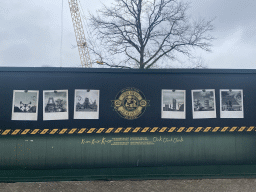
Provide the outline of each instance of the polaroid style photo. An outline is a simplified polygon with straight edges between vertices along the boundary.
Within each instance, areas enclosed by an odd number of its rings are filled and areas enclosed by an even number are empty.
[[[75,90],[74,109],[74,119],[99,119],[99,90],[83,89],[77,89]]]
[[[243,99],[243,90],[241,89],[221,89],[220,92],[220,118],[244,118]]]
[[[179,90],[163,89],[162,92],[161,112],[161,118],[174,119],[186,119],[186,91],[184,90]]]
[[[38,105],[39,91],[37,90],[13,90],[13,94],[12,111],[12,120],[26,120],[37,121],[38,117]]]
[[[68,115],[68,90],[46,90],[44,91],[43,92],[43,120],[66,120],[69,118]]]
[[[205,89],[201,90],[192,90],[192,105],[193,119],[212,118],[216,118],[216,107],[215,94],[215,90],[213,89]]]

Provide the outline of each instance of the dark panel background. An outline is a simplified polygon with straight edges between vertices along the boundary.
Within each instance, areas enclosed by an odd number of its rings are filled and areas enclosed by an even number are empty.
[[[0,68],[0,129],[25,129],[82,128],[137,127],[194,127],[255,126],[256,102],[255,94],[256,74],[255,70],[149,70],[145,71],[135,70],[86,69],[28,68]],[[195,133],[127,133],[112,134],[52,135],[15,135],[0,136],[0,169],[57,169],[115,167],[175,166],[214,165],[243,165],[256,163],[256,147],[255,132]],[[151,104],[140,118],[133,120],[127,120],[120,117],[111,106],[111,100],[114,100],[118,92],[127,87],[133,87],[142,91]],[[39,90],[39,102],[38,121],[11,121],[13,90]],[[69,120],[43,121],[43,90],[69,89]],[[74,102],[74,89],[100,89],[99,120],[73,120]],[[186,90],[186,120],[161,119],[161,89],[177,89]],[[216,98],[217,118],[213,119],[192,119],[192,112],[191,89],[215,89]],[[244,119],[220,119],[219,89],[243,89],[244,97]],[[184,143],[155,143],[155,145],[141,146],[121,146],[81,144],[82,139],[90,140],[95,139],[101,140],[103,136],[109,139],[116,137],[148,137],[150,141],[155,137],[183,137]]]
[[[3,127],[15,129],[17,125],[20,129],[31,128],[75,128],[126,127],[178,127],[182,126],[187,127],[195,127],[199,126],[203,127],[226,126],[255,126],[256,102],[254,85],[256,84],[256,74],[246,73],[225,73],[225,70],[219,70],[223,73],[211,73],[212,70],[208,70],[208,73],[200,73],[200,70],[193,70],[189,73],[181,70],[170,71],[167,73],[160,70],[147,71],[138,73],[134,73],[130,70],[106,70],[107,72],[100,70],[80,70],[83,72],[69,70],[70,72],[60,70],[52,71],[34,71],[30,69],[32,71],[21,72],[23,71],[11,72],[0,72],[0,98],[1,102],[0,113],[0,120]],[[133,120],[127,120],[122,118],[115,112],[111,106],[111,100],[114,100],[118,92],[127,87],[133,87],[142,91],[148,100],[150,100],[150,105],[145,112],[140,118]],[[13,90],[39,90],[39,106],[38,121],[11,121],[11,117]],[[74,106],[74,89],[96,89],[100,90],[100,99],[99,120],[73,120]],[[63,89],[68,89],[69,95],[69,120],[43,121],[43,90],[60,90]],[[177,89],[186,90],[186,120],[176,119],[161,119],[161,89]],[[193,119],[192,114],[191,89],[215,89],[217,118],[213,119]],[[244,97],[244,119],[222,119],[219,117],[220,113],[220,106],[219,89],[243,89]]]

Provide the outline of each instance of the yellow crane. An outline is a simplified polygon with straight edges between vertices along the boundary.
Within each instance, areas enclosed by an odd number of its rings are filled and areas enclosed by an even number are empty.
[[[78,48],[79,53],[82,67],[86,67],[88,68],[92,66],[91,62],[88,48],[84,32],[81,18],[79,9],[78,2],[77,0],[68,0],[70,9],[71,16],[73,24],[75,34]]]

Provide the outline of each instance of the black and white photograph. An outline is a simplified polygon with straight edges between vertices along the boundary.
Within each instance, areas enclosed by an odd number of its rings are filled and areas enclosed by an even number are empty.
[[[243,103],[243,90],[241,89],[221,89],[220,92],[220,118],[244,118]]]
[[[68,90],[46,90],[44,91],[43,92],[43,105],[44,103],[43,112],[43,120],[63,120],[68,119]]]
[[[83,89],[77,89],[75,90],[74,115],[74,119],[99,119],[99,90]]]
[[[216,109],[215,94],[215,90],[213,89],[203,89],[201,90],[192,90],[192,103],[193,117],[194,119],[209,118],[216,118]]]
[[[186,117],[186,95],[186,91],[184,90],[177,90],[167,89],[163,89],[162,92],[162,97],[161,114],[162,118],[175,119],[185,119]]]
[[[12,120],[28,120],[37,121],[38,115],[38,103],[39,91],[37,90],[13,90],[13,96],[12,115]]]

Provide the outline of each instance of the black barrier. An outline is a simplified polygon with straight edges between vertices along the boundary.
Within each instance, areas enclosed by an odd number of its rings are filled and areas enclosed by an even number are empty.
[[[1,169],[12,170],[67,169],[126,168],[185,166],[195,166],[252,165],[256,164],[255,141],[255,119],[256,109],[254,84],[256,83],[256,70],[211,70],[205,69],[177,70],[136,70],[102,69],[48,68],[0,68],[0,137]],[[165,99],[164,90],[171,99]],[[154,171],[156,176],[162,173]],[[171,177],[172,173],[167,176]]]

